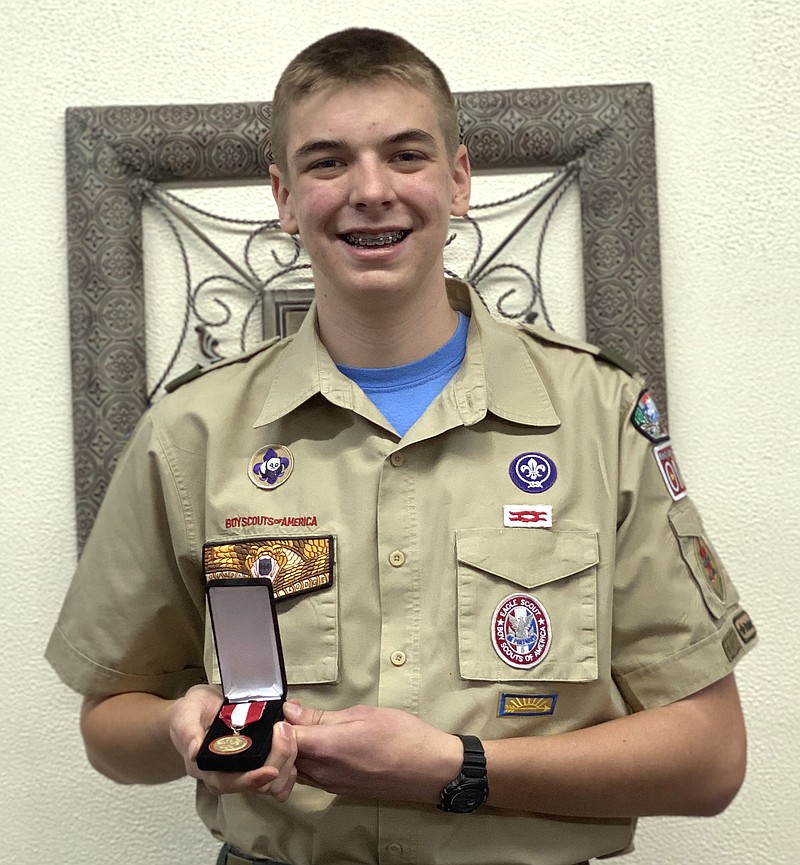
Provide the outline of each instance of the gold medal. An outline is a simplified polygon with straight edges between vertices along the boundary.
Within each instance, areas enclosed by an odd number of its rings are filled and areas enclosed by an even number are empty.
[[[252,744],[252,739],[241,733],[241,729],[259,720],[263,713],[266,704],[265,700],[240,703],[227,703],[222,706],[218,717],[231,729],[231,733],[216,738],[209,743],[208,748],[213,753],[224,756],[237,754],[249,749]]]
[[[226,755],[239,753],[251,747],[252,741],[249,737],[236,733],[232,735],[226,735],[213,740],[208,746],[211,751],[217,754]]]

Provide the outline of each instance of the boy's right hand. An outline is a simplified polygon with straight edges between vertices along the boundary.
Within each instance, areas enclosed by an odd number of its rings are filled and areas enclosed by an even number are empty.
[[[176,700],[171,708],[169,720],[170,736],[174,746],[183,759],[187,774],[203,782],[210,791],[216,795],[231,793],[260,794],[273,796],[277,801],[286,801],[296,781],[297,771],[294,764],[297,754],[297,743],[292,726],[283,721],[276,723],[273,731],[272,748],[263,767],[246,772],[230,772],[202,771],[197,767],[196,758],[207,731],[219,711],[222,700],[221,692],[216,686],[198,685],[189,689],[182,699]]]

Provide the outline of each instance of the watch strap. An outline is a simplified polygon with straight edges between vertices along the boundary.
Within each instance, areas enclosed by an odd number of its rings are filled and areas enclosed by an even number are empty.
[[[484,750],[481,742],[478,737],[470,735],[456,734],[462,742],[464,750],[464,755],[461,774],[469,778],[485,778],[486,774],[486,760]]]
[[[458,813],[469,813],[475,810],[485,802],[489,794],[485,753],[480,739],[470,735],[455,734],[461,740],[464,753],[461,769],[458,775],[441,790],[439,806],[441,810]]]

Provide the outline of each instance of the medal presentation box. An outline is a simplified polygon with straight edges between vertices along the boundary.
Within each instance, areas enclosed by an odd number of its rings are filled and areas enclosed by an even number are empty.
[[[197,755],[197,765],[203,771],[248,771],[263,765],[270,751],[273,725],[283,718],[282,707],[286,697],[285,671],[272,585],[270,579],[210,579],[206,589],[223,691],[224,701]]]

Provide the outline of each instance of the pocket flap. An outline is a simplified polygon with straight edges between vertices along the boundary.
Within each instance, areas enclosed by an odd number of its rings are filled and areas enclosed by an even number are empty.
[[[527,588],[533,588],[578,573],[596,565],[599,560],[597,536],[595,532],[571,530],[482,528],[461,530],[456,532],[456,554],[459,562]]]
[[[701,518],[699,512],[690,499],[685,498],[670,509],[668,517],[677,535],[685,537],[689,536],[698,537],[702,537],[703,533],[703,527]]]
[[[726,608],[738,602],[738,595],[714,549],[704,533],[702,521],[699,512],[689,499],[684,499],[670,509],[668,517],[678,541],[681,555],[699,588],[709,611],[716,620],[724,616]]]

